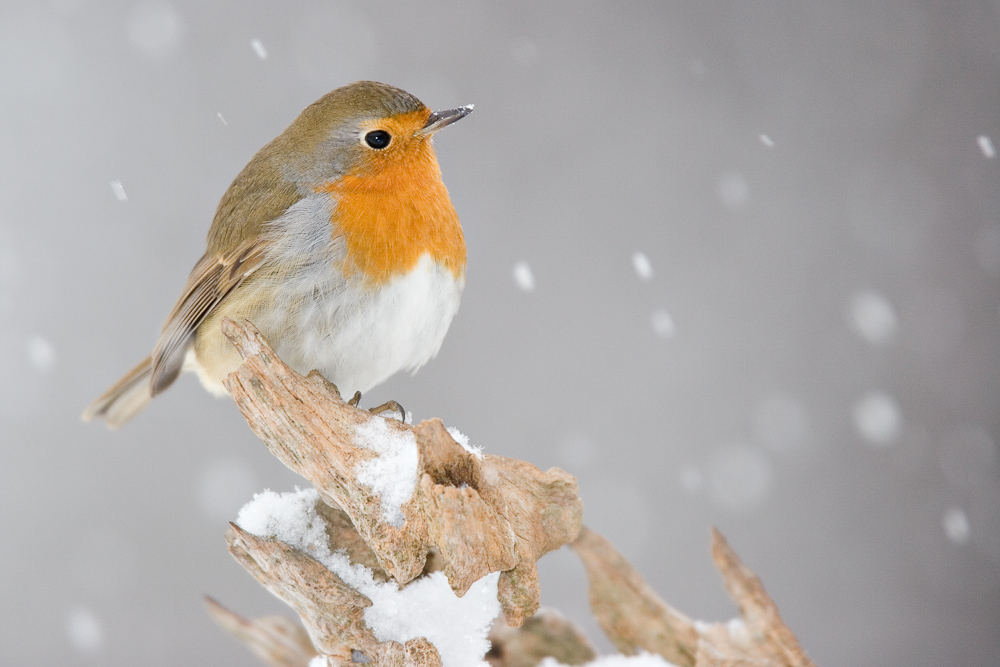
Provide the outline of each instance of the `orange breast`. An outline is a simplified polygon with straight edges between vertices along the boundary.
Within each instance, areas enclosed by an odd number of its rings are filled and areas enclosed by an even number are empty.
[[[414,268],[425,252],[449,269],[457,279],[463,274],[466,260],[466,248],[459,220],[442,179],[436,157],[428,140],[413,140],[412,144],[378,165],[376,169],[361,169],[317,189],[328,192],[337,200],[333,215],[335,233],[342,233],[346,242],[347,258],[343,268],[346,276],[358,272],[373,284],[381,284]]]

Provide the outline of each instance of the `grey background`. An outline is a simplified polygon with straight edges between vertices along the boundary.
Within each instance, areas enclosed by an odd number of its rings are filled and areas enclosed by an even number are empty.
[[[718,525],[764,582],[819,665],[995,665],[1000,645],[1000,486],[997,461],[1000,409],[1000,163],[976,137],[1000,141],[1000,7],[987,1],[633,2],[125,2],[5,0],[0,10],[0,542],[0,663],[7,665],[245,665],[255,660],[206,618],[200,596],[208,593],[247,616],[284,610],[228,556],[221,534],[242,503],[263,487],[290,491],[298,481],[267,454],[228,401],[213,400],[188,376],[118,433],[78,421],[80,409],[148,352],[202,245],[217,200],[242,165],[313,99],[349,81],[370,77],[404,87],[437,109],[475,102],[475,114],[437,137],[437,154],[467,235],[470,263],[464,302],[439,357],[414,377],[398,377],[364,397],[371,404],[395,397],[420,418],[440,416],[489,451],[576,473],[590,526],[608,536],[673,605],[698,618],[723,621],[735,614],[707,557],[709,525]],[[541,561],[543,598],[599,633],[587,617],[583,571],[565,550]],[[535,289],[524,292],[513,275],[518,261],[530,265]],[[647,256],[654,273],[644,280],[632,266],[637,250]]]

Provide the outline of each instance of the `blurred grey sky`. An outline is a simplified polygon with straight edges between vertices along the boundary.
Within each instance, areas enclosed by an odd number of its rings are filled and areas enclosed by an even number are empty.
[[[588,524],[611,539],[674,607],[709,621],[735,616],[708,558],[709,525],[717,525],[760,576],[813,659],[824,667],[872,665],[995,665],[1000,648],[1000,170],[1000,5],[995,2],[844,1],[754,2],[260,2],[5,0],[0,10],[0,340],[6,353],[0,369],[0,663],[7,665],[250,665],[255,659],[211,623],[200,604],[207,593],[244,615],[287,611],[229,558],[222,537],[226,524],[257,489],[291,490],[298,481],[267,454],[229,402],[212,399],[188,376],[117,433],[77,420],[82,407],[146,354],[202,247],[215,204],[244,163],[315,98],[354,79],[377,79],[405,88],[436,109],[476,103],[476,114],[437,137],[437,153],[470,246],[464,303],[438,358],[413,377],[398,377],[364,398],[373,405],[395,397],[420,419],[438,415],[489,451],[577,474]],[[557,552],[541,561],[543,600],[581,621],[590,633],[583,570],[570,552]]]

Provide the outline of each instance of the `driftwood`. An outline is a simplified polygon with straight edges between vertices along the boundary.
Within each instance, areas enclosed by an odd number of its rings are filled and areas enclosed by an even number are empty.
[[[485,657],[492,667],[533,667],[546,657],[552,657],[563,665],[583,665],[595,659],[597,655],[593,645],[573,623],[554,609],[542,609],[518,628],[510,628],[501,619],[496,623],[490,634],[491,648]]]
[[[527,463],[498,456],[477,457],[455,442],[438,419],[426,421],[415,427],[393,420],[387,420],[345,403],[335,386],[314,372],[304,378],[284,364],[249,321],[241,325],[226,319],[222,328],[246,361],[225,380],[226,387],[250,425],[272,453],[315,486],[326,504],[343,509],[376,557],[382,569],[403,585],[423,572],[430,549],[437,548],[446,563],[445,573],[455,593],[461,595],[476,581],[491,572],[500,571],[500,601],[508,624],[517,625],[538,610],[540,592],[536,566],[538,557],[573,540],[581,527],[582,509],[574,477],[555,467],[544,473]],[[356,477],[358,465],[379,455],[355,442],[357,428],[372,420],[384,420],[388,429],[413,436],[419,452],[415,492],[401,508],[404,523],[399,528],[386,521],[381,499]]]
[[[585,664],[596,656],[592,645],[572,623],[554,611],[538,612],[540,592],[536,562],[544,554],[571,542],[589,574],[591,606],[601,626],[623,654],[654,653],[682,667],[812,666],[755,576],[737,558],[717,532],[713,538],[713,556],[743,614],[742,622],[714,625],[695,623],[660,600],[630,564],[602,537],[582,527],[582,506],[574,477],[556,467],[544,472],[525,462],[473,452],[456,442],[438,419],[414,426],[377,416],[344,402],[335,387],[314,371],[304,378],[283,363],[251,323],[225,320],[222,329],[243,356],[244,364],[227,378],[225,385],[251,427],[273,454],[312,483],[319,494],[314,509],[325,525],[326,553],[344,551],[351,562],[367,567],[375,581],[391,581],[401,586],[441,569],[455,595],[462,596],[483,576],[498,571],[497,595],[503,615],[490,636],[493,648],[485,658],[495,667],[528,667],[551,655],[565,665]],[[326,665],[370,664],[374,666],[429,667],[443,665],[437,649],[425,638],[379,641],[365,622],[365,610],[373,603],[314,557],[275,538],[261,537],[232,524],[226,536],[231,553],[260,583],[298,612],[305,633],[285,618],[245,619],[210,600],[210,614],[266,663],[275,667],[304,667],[320,655]],[[359,435],[371,426],[394,441],[402,452],[412,446],[415,465],[390,486],[380,486],[358,472],[385,455]]]
[[[680,667],[815,667],[780,617],[775,604],[767,594],[758,578],[743,564],[718,531],[713,530],[712,555],[730,594],[738,604],[743,618],[723,624],[696,623],[661,600],[640,575],[604,538],[585,528],[572,546],[584,562],[590,583],[589,593],[593,612],[606,634],[625,655],[633,655],[641,651],[658,654]]]
[[[766,665],[797,667],[815,667],[814,663],[808,658],[797,639],[780,617],[777,606],[764,589],[760,580],[738,557],[718,531],[712,530],[712,553],[715,564],[723,575],[727,589],[739,606],[745,631],[734,632],[731,627],[717,624],[704,629],[698,647],[697,666]]]
[[[585,564],[589,581],[589,594],[592,610],[605,633],[623,654],[633,655],[642,650],[660,655],[671,662],[684,667],[694,665],[699,635],[694,622],[662,601],[633,567],[601,536],[585,528],[572,546]]]
[[[268,616],[253,620],[247,619],[227,609],[211,598],[207,598],[206,603],[208,612],[218,624],[235,637],[247,645],[251,652],[264,663],[273,667],[307,667],[309,661],[318,654],[306,630],[296,622],[281,616]]]

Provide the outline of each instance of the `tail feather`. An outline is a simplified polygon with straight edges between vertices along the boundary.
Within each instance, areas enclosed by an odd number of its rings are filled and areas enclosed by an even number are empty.
[[[150,385],[150,379],[152,372],[152,357],[147,357],[90,405],[82,414],[82,419],[87,422],[97,417],[103,418],[110,429],[116,429],[130,419],[149,403],[152,397]]]

